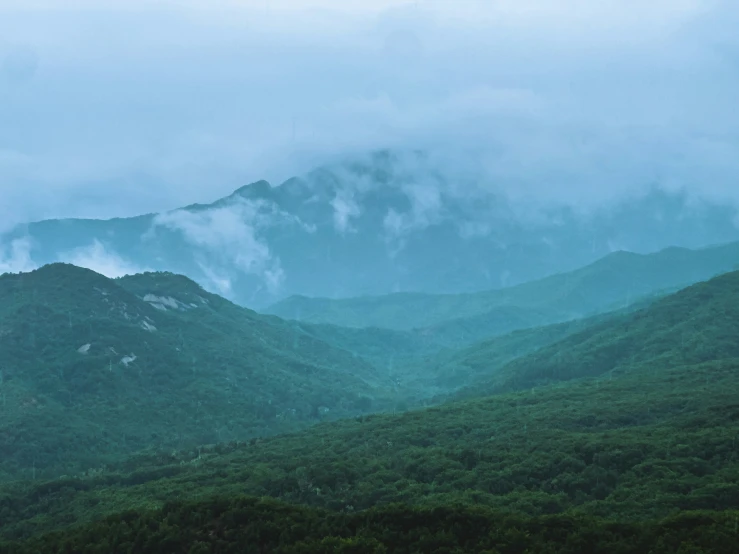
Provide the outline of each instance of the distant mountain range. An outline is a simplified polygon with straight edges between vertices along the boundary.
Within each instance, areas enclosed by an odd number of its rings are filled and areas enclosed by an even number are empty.
[[[442,342],[467,342],[516,330],[570,320],[625,307],[645,297],[670,292],[702,280],[739,268],[739,241],[729,244],[695,250],[672,247],[653,254],[644,255],[627,252],[616,252],[582,268],[511,287],[474,293],[438,295],[415,293],[404,293],[343,299],[313,298],[294,296],[267,308],[268,313],[308,323],[326,323],[350,327],[376,327],[400,330],[423,330],[424,334],[437,337]]]
[[[647,254],[669,246],[698,247],[738,240],[734,208],[689,202],[684,196],[654,189],[586,214],[575,207],[536,207],[514,203],[490,184],[441,169],[423,154],[380,151],[365,158],[323,167],[274,187],[263,181],[242,187],[229,196],[209,204],[196,204],[166,213],[111,220],[48,220],[19,226],[0,237],[0,271],[16,271],[62,260],[113,276],[144,271],[168,271],[189,276],[211,291],[252,308],[263,308],[291,295],[340,298],[396,292],[447,293],[473,292],[510,286],[581,267],[619,249]]]

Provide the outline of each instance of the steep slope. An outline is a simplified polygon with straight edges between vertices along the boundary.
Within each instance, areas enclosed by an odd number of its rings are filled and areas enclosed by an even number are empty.
[[[586,267],[508,288],[469,294],[437,295],[400,293],[383,296],[333,300],[322,298],[292,297],[272,306],[266,311],[285,318],[355,327],[374,326],[392,329],[409,329],[442,326],[454,320],[464,326],[464,319],[471,318],[470,326],[486,328],[489,335],[581,317],[622,307],[644,296],[677,289],[739,267],[739,242],[696,250],[669,248],[653,254],[643,255],[627,252],[616,252]]]
[[[518,284],[587,265],[617,248],[645,253],[673,245],[695,248],[739,239],[733,208],[691,203],[683,196],[655,190],[584,215],[566,206],[552,206],[532,214],[532,207],[517,204],[489,183],[475,180],[422,153],[384,151],[322,167],[273,187],[263,180],[250,184],[213,203],[192,205],[165,213],[111,220],[50,220],[20,226],[0,238],[0,264],[15,251],[22,262],[40,264],[63,261],[127,274],[156,269],[185,274],[212,290],[250,307],[263,308],[291,295],[340,298],[408,291],[435,293],[471,292]]]
[[[622,373],[648,372],[661,367],[674,367],[698,364],[712,360],[739,358],[739,342],[735,341],[739,333],[739,272],[731,272],[691,286],[633,313],[612,317],[574,333],[531,354],[512,361],[493,374],[485,387],[479,383],[465,393],[470,395],[530,387],[581,378],[606,375],[610,378]],[[479,363],[484,356],[484,351],[474,353]]]
[[[188,279],[170,274],[147,274],[114,281],[93,272],[65,264],[53,264],[27,274],[5,274],[0,281],[0,479],[23,472],[40,476],[98,467],[124,455],[147,447],[178,448],[213,442],[247,438],[304,427],[312,422],[391,407],[390,391],[373,366],[346,351],[335,348],[274,317],[264,317],[208,293]]]

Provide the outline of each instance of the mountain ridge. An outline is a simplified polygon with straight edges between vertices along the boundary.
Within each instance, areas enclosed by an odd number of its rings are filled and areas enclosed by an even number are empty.
[[[156,214],[109,220],[48,220],[21,225],[0,236],[0,261],[6,244],[27,240],[27,262],[38,266],[59,261],[109,268],[115,275],[152,270],[186,274],[208,289],[259,310],[293,294],[333,297],[386,294],[395,291],[415,291],[432,294],[470,292],[519,284],[586,265],[616,248],[649,253],[673,244],[690,247],[739,239],[739,230],[731,223],[735,213],[729,208],[691,201],[684,195],[654,189],[594,213],[582,214],[567,206],[551,206],[532,220],[495,186],[442,171],[434,160],[419,153],[384,151],[320,167],[276,185],[260,180],[239,188],[222,198]]]
[[[519,309],[524,316],[530,316],[541,325],[582,317],[628,305],[644,296],[673,290],[739,267],[739,241],[695,250],[673,247],[649,255],[622,251],[611,254],[586,266],[570,272],[554,275],[508,288],[450,295],[432,295],[420,293],[400,293],[371,297],[340,299],[293,297],[269,307],[264,311],[286,318],[315,323],[329,323],[351,327],[373,326],[399,330],[430,328],[459,319],[484,316],[497,309]],[[513,326],[506,331],[534,325]]]
[[[739,358],[739,347],[732,337],[739,333],[739,309],[735,300],[739,300],[739,270],[720,275],[707,281],[694,284],[655,302],[646,308],[627,314],[610,318],[568,336],[531,354],[511,362],[502,368],[496,384],[486,390],[506,390],[523,388],[587,377],[609,375],[619,372],[649,371],[651,365],[667,368],[702,364],[708,361]],[[474,393],[478,395],[481,384]]]

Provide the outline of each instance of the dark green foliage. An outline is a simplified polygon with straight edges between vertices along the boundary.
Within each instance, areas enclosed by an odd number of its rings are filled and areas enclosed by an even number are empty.
[[[425,374],[432,379],[440,391],[452,391],[463,386],[484,381],[513,360],[525,357],[544,347],[558,342],[573,334],[604,322],[616,317],[624,311],[619,311],[552,325],[515,331],[506,335],[493,337],[457,350],[449,350],[437,354],[432,363],[426,362],[424,369]],[[631,311],[641,304],[636,304],[626,310]]]
[[[546,326],[518,330],[505,335],[497,336],[509,326],[504,320],[500,326],[490,320],[499,318],[502,312],[498,311],[473,317],[454,320],[428,328],[404,331],[371,327],[360,328],[342,327],[326,324],[310,324],[294,321],[293,325],[302,332],[366,359],[391,379],[399,381],[402,395],[415,404],[427,404],[429,398],[450,393],[462,387],[490,377],[495,371],[514,359],[525,356],[581,330],[588,328],[624,313],[629,313],[650,305],[657,297],[642,298],[625,308],[608,313]],[[477,342],[480,337],[493,337]]]
[[[493,379],[486,388],[478,385],[466,393],[470,395],[522,388],[583,377],[607,375],[611,378],[616,374],[632,371],[649,372],[657,368],[696,364],[716,360],[739,357],[739,283],[739,272],[732,272],[692,286],[658,301],[642,310],[609,318],[573,334],[532,354],[513,361],[493,375]]]
[[[262,316],[206,292],[187,278],[170,274],[144,274],[113,281],[93,272],[63,264],[54,264],[30,273],[0,276],[0,480],[16,477],[45,478],[97,468],[144,448],[179,449],[222,441],[238,440],[299,429],[322,419],[365,413],[368,398],[374,410],[393,409],[394,397],[372,365],[346,351],[334,347],[273,316]]]
[[[725,360],[694,366],[658,370],[648,374],[633,374],[610,380],[592,380],[469,401],[395,415],[372,415],[319,425],[298,434],[256,440],[246,444],[222,444],[197,450],[143,454],[114,465],[100,474],[57,481],[13,484],[0,488],[0,536],[15,540],[125,510],[159,507],[169,501],[244,494],[275,497],[285,501],[347,512],[398,502],[429,506],[471,503],[530,517],[561,513],[580,514],[622,521],[663,518],[682,510],[739,510],[739,411],[735,394],[739,386],[739,360]]]
[[[617,524],[593,518],[573,516],[552,516],[528,518],[497,512],[486,508],[459,505],[418,508],[397,504],[353,514],[338,513],[285,505],[274,501],[233,497],[196,502],[173,502],[156,511],[129,511],[95,523],[51,534],[19,544],[0,545],[0,554],[65,553],[87,554],[116,552],[121,554],[218,553],[344,554],[425,553],[549,553],[553,554],[734,553],[738,543],[737,520],[739,513],[688,512],[662,521]]]
[[[569,325],[528,332],[487,343],[495,364],[532,341],[542,348],[501,367],[495,390],[505,393],[395,414],[370,414],[316,425],[298,433],[199,447],[149,449],[125,460],[114,460],[102,471],[64,478],[9,483],[0,487],[0,538],[26,543],[8,546],[6,552],[496,552],[735,552],[739,539],[739,346],[739,271],[695,285],[635,313],[618,315],[578,329]],[[231,304],[205,297],[210,307],[199,318],[198,333],[228,332],[231,318],[239,319]],[[8,453],[12,444],[35,446],[25,436],[56,424],[51,413],[31,425],[21,417],[3,429]],[[85,452],[97,444],[93,417],[72,443]],[[254,329],[292,329],[293,324],[252,315]],[[351,406],[358,415],[375,408],[376,397],[358,393]],[[131,303],[143,292],[123,281],[121,289]],[[167,319],[159,319],[158,331],[145,336],[166,337]],[[170,276],[159,275],[164,290],[180,286]],[[195,310],[163,315],[188,322]],[[476,372],[484,372],[483,349],[477,349]],[[273,498],[293,506],[241,497],[245,495]],[[267,345],[273,331],[262,330]]]

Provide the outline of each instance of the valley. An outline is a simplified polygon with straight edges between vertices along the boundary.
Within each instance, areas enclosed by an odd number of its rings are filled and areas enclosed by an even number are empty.
[[[30,273],[0,277],[3,367],[2,471],[0,536],[13,545],[12,541],[56,541],[72,517],[78,524],[68,541],[103,525],[117,526],[122,508],[154,522],[166,511],[208,509],[209,498],[229,498],[229,506],[251,506],[266,513],[296,505],[306,507],[291,517],[329,518],[378,517],[400,508],[412,517],[453,505],[476,506],[478,518],[516,517],[519,526],[554,517],[580,518],[585,528],[599,529],[610,519],[658,533],[663,521],[678,510],[715,515],[736,508],[737,420],[735,412],[739,355],[732,337],[739,331],[739,272],[728,273],[611,313],[513,332],[455,348],[436,344],[423,333],[379,328],[350,328],[285,320],[247,310],[208,292],[187,278],[169,273],[146,273],[112,280],[85,269],[57,263]],[[372,543],[374,530],[351,539],[337,529],[334,540]],[[272,497],[281,505],[250,499]]]

